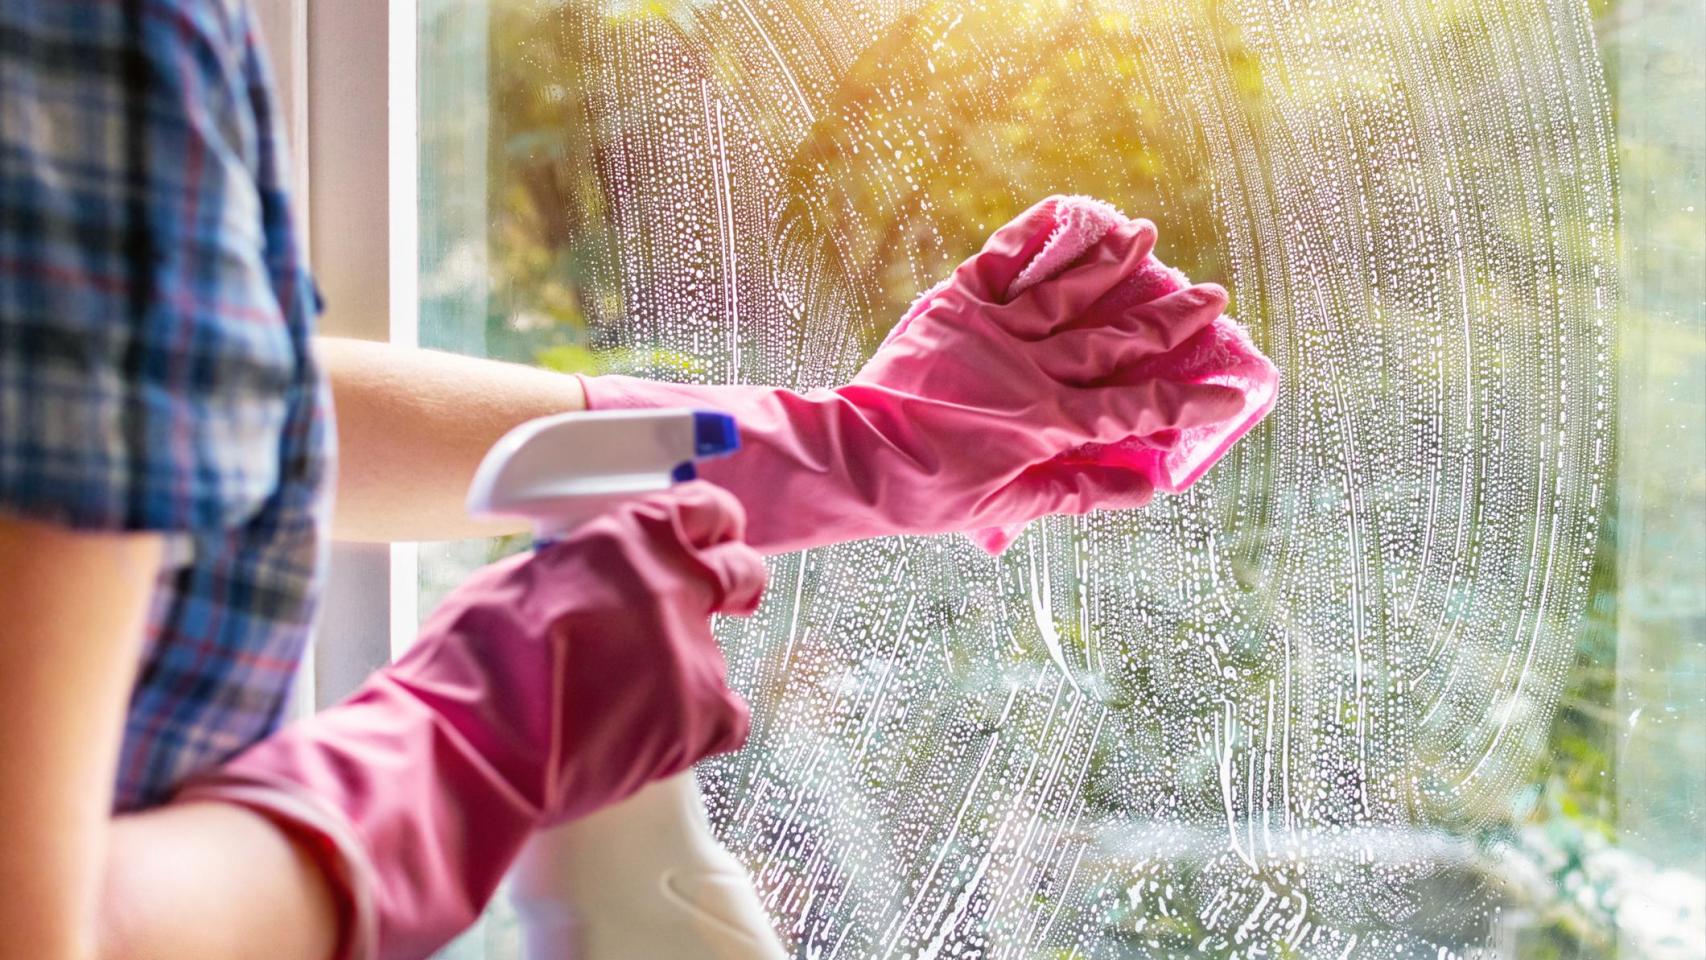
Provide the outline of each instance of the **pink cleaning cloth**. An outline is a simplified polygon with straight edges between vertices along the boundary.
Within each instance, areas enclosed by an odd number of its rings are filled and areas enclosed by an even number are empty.
[[[1227,420],[1163,437],[1134,437],[1112,444],[1087,444],[1057,456],[1056,463],[1123,467],[1145,477],[1156,489],[1175,494],[1193,485],[1240,439],[1271,411],[1277,394],[1278,369],[1253,343],[1243,325],[1224,315],[1208,327],[1170,351],[1146,360],[1136,369],[1172,379],[1234,387],[1245,395],[1242,409]],[[1115,207],[1091,197],[1065,197],[1056,208],[1056,228],[1009,289],[1009,298],[1059,274],[1111,230],[1127,220]],[[1150,255],[1134,275],[1110,294],[1113,308],[1145,302],[1190,286],[1184,274]],[[990,553],[1000,553],[1023,531],[1023,525],[980,529],[968,535]]]

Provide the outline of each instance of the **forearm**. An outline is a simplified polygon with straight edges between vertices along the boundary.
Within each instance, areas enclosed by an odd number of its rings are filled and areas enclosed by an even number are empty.
[[[516,532],[522,526],[474,522],[466,516],[465,497],[474,472],[489,447],[511,428],[528,419],[585,408],[579,379],[514,364],[355,340],[320,338],[316,343],[317,353],[332,382],[339,438],[339,462],[334,534],[338,539],[371,542],[456,539]]]
[[[99,915],[99,960],[328,960],[337,947],[339,919],[330,888],[315,859],[268,819],[237,806],[213,802],[175,805],[114,820],[109,831]]]
[[[883,393],[859,387],[804,392],[740,385],[677,384],[613,376],[587,380],[584,388],[592,409],[609,410],[675,406],[713,409],[732,414],[740,426],[742,446],[735,456],[701,462],[698,475],[732,492],[747,508],[746,540],[763,553],[782,553],[874,535],[924,532],[911,525],[907,515],[877,517],[877,506],[894,485],[905,483],[949,455],[925,430],[913,430],[903,414],[905,403],[860,405],[849,398]]]

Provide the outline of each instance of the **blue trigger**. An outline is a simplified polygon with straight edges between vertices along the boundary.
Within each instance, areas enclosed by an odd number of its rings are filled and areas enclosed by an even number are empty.
[[[689,461],[680,464],[673,470],[671,475],[673,482],[680,483],[684,483],[697,479],[697,473],[696,468],[693,462]]]
[[[695,456],[700,457],[724,456],[736,452],[740,447],[739,431],[733,417],[727,414],[711,411],[693,411],[693,420],[695,443]]]

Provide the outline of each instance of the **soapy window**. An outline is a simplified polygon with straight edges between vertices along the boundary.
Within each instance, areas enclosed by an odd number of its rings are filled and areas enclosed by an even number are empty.
[[[761,614],[718,624],[734,683],[754,706],[752,742],[699,770],[719,835],[750,869],[797,957],[1698,957],[1706,946],[1702,714],[1703,363],[1699,7],[1679,0],[1303,3],[1208,0],[421,2],[421,343],[569,371],[818,388],[848,379],[908,304],[1011,216],[1050,192],[1091,193],[1159,224],[1159,254],[1195,278],[1218,280],[1284,377],[1278,409],[1196,488],[1136,513],[1049,520],[994,560],[957,537],[862,542],[777,559]],[[423,604],[506,545],[470,543],[421,548]],[[514,925],[501,906],[446,957],[515,957]]]

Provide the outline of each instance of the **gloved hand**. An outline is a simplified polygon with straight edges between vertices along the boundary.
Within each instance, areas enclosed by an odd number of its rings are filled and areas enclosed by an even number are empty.
[[[626,377],[583,378],[589,409],[695,406],[730,412],[741,426],[742,452],[702,466],[703,475],[727,487],[755,510],[750,531],[752,545],[771,553],[888,534],[926,534],[1019,524],[1047,514],[1142,505],[1153,490],[1144,474],[1054,459],[1087,443],[1111,444],[1137,437],[1164,446],[1184,431],[1230,417],[1243,407],[1242,393],[1232,388],[1162,375],[1142,363],[1179,345],[1213,322],[1226,306],[1225,292],[1214,285],[1198,285],[1146,303],[1113,307],[1105,296],[1143,269],[1156,236],[1146,221],[1128,221],[1078,251],[1058,272],[1007,295],[1056,233],[1059,198],[1050,198],[1000,230],[946,282],[921,298],[849,386],[801,393],[771,387],[671,385]]]
[[[736,748],[748,733],[747,707],[725,685],[725,664],[708,626],[710,613],[750,614],[766,582],[762,558],[742,542],[744,512],[732,495],[698,482],[618,508],[578,529],[563,541],[481,570],[447,599],[428,620],[415,647],[341,703],[264,741],[181,790],[178,800],[233,802],[258,811],[317,848],[348,908],[344,959],[424,958],[473,922],[532,832],[629,796],[651,781],[683,771],[701,758]]]
[[[1242,406],[1229,417],[1182,430],[1128,437],[1115,443],[1088,443],[1060,453],[1044,469],[1075,476],[1093,489],[1103,491],[1099,505],[1115,505],[1122,490],[1181,492],[1192,485],[1273,409],[1279,372],[1236,321],[1223,315],[1186,340],[1140,361],[1134,375],[1188,383],[1215,384],[1238,390]],[[1007,290],[1013,297],[1065,270],[1079,253],[1130,222],[1112,206],[1086,197],[1066,197],[1051,201],[1055,230]],[[1224,300],[1225,292],[1215,285],[1192,287],[1184,274],[1151,256],[1100,303],[1104,309],[1147,304],[1159,315],[1175,308],[1174,295],[1212,289]],[[1024,523],[1011,523],[969,531],[970,538],[991,553],[999,553],[1023,531]]]

